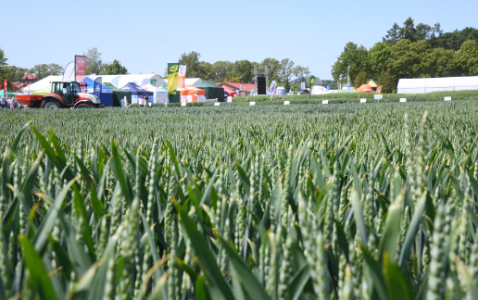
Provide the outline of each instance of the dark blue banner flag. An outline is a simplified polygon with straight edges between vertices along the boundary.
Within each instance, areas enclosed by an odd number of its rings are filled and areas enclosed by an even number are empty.
[[[97,95],[95,96],[100,97],[100,95],[102,92],[102,79],[103,78],[99,77],[94,81],[94,95]]]

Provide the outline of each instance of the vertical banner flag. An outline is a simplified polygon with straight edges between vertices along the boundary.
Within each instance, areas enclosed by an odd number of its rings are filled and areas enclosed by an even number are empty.
[[[85,89],[86,91],[86,66],[87,60],[86,56],[76,55],[75,56],[75,70],[76,68],[75,75],[75,81],[79,82],[81,91],[84,92]]]
[[[186,70],[186,65],[179,65],[178,80],[178,84],[177,88],[180,89],[180,88],[183,89],[185,88],[185,84]]]
[[[176,95],[177,91],[178,78],[179,64],[177,63],[168,63],[168,93],[171,95]]]
[[[7,96],[7,82],[8,84],[7,80],[8,82],[7,78],[5,78],[4,83],[4,97],[6,100]]]
[[[310,78],[309,87],[309,91],[308,98],[310,98],[311,93],[312,95],[312,91],[315,81],[315,76],[312,75]]]
[[[301,82],[301,90],[305,90],[305,82]]]
[[[315,76],[311,76],[310,78],[309,89],[310,87],[310,92],[311,92],[315,82]]]
[[[276,88],[276,81],[272,81],[270,89],[271,96],[271,100],[272,99],[274,92]]]
[[[69,81],[67,82],[75,81],[75,74],[76,70],[75,66],[75,62],[70,62],[65,69],[64,72],[62,81]]]
[[[379,86],[376,91],[378,94],[381,94],[382,90],[382,86]]]
[[[330,85],[327,85],[326,90],[327,91],[331,90],[330,89]]]
[[[103,78],[99,77],[94,81],[94,95],[97,95],[95,96],[100,97],[100,95],[102,92],[102,79]]]

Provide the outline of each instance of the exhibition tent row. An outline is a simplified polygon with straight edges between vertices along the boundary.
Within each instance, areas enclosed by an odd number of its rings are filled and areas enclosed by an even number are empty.
[[[139,98],[147,95],[152,103],[168,103],[169,101],[167,86],[167,82],[155,74],[139,74],[137,75],[116,75],[95,76],[91,75],[86,78],[86,89],[87,93],[96,94],[105,106],[123,106],[125,103],[132,104],[138,103]],[[178,97],[172,101],[183,102],[202,102],[208,99],[216,99],[221,102],[224,101],[224,89],[218,86],[212,81],[203,81],[197,77],[193,79],[186,79],[187,85],[185,89],[178,89]],[[24,94],[29,94],[44,95],[50,93],[51,89],[51,82],[56,81],[62,81],[63,77],[52,75],[38,81],[24,89]],[[101,85],[97,86],[95,92],[95,80],[101,77]]]
[[[96,94],[105,106],[120,106],[124,105],[124,98],[128,104],[138,103],[138,99],[142,96],[148,96],[152,103],[168,103],[168,94],[166,86],[162,83],[165,82],[158,75],[152,74],[153,76],[146,75],[146,77],[137,75],[105,76],[106,80],[101,76],[90,76],[86,77],[86,92],[92,94]],[[24,94],[46,95],[51,92],[51,82],[58,81],[62,81],[63,76],[49,76],[24,89]],[[94,90],[95,86],[95,80],[99,77],[101,77],[102,83],[96,91]]]

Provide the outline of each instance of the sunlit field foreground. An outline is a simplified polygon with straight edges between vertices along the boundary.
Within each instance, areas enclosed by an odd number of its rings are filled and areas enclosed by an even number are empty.
[[[53,299],[443,299],[478,299],[478,230],[477,205],[478,196],[477,101],[363,104],[293,105],[146,108],[78,110],[51,110],[31,109],[0,112],[0,145],[2,152],[0,176],[0,298]]]

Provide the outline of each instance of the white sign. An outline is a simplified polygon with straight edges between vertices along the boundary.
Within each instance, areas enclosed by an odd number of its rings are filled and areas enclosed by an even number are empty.
[[[232,102],[232,96],[228,96],[227,98],[227,102]]]
[[[374,95],[374,100],[382,100],[383,99],[383,95]]]
[[[407,102],[407,99],[405,98],[400,98],[399,102],[402,103],[403,103]]]
[[[184,95],[186,96],[181,96],[181,102],[188,103],[189,101],[189,103],[193,102],[192,99],[192,95]]]
[[[187,105],[187,103],[181,103],[182,108],[183,107],[186,107]]]
[[[451,97],[446,97],[445,96],[444,101],[451,101],[452,100]]]
[[[250,102],[250,106],[255,106],[255,102]]]
[[[187,69],[186,65],[180,65],[179,68],[178,76],[186,76],[186,67]]]
[[[328,104],[328,101],[330,100],[322,100],[322,104]]]
[[[220,104],[221,103],[218,102],[214,103],[214,106],[220,106]]]
[[[284,105],[290,105],[290,101],[284,101]]]
[[[360,103],[366,103],[366,99],[365,98],[361,98],[363,99],[360,99]]]

